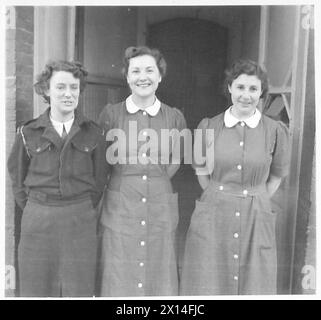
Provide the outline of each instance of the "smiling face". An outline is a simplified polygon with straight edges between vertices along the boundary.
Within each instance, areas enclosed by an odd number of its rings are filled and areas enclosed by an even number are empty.
[[[258,104],[262,93],[261,80],[257,76],[253,75],[241,74],[237,78],[233,80],[232,84],[228,88],[231,95],[231,99],[233,104],[232,109],[232,113],[238,118],[245,118],[249,117],[254,113],[256,108]]]
[[[77,108],[80,92],[80,80],[74,77],[72,73],[64,71],[54,71],[50,79],[49,88],[46,95],[50,97],[51,116],[58,121],[65,121],[71,119],[74,114],[74,110]]]
[[[155,58],[149,55],[143,55],[141,56],[134,57],[129,60],[129,64],[127,76],[127,81],[132,93],[134,100],[150,99],[154,99],[156,90],[157,90],[158,86],[161,81],[161,77]]]

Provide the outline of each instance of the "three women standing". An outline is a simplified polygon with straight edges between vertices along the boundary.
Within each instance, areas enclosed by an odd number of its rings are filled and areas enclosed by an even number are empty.
[[[257,107],[260,99],[266,94],[268,87],[266,74],[255,62],[239,60],[227,73],[227,82],[233,105],[224,112],[212,119],[204,118],[198,127],[203,131],[214,130],[213,140],[195,139],[195,145],[202,144],[204,150],[214,143],[214,153],[195,166],[199,181],[204,191],[195,208],[187,237],[181,280],[181,295],[251,294],[276,294],[276,269],[275,214],[271,211],[270,198],[279,186],[288,169],[288,130],[284,125],[261,114]],[[80,92],[84,89],[86,72],[80,64],[61,61],[49,63],[38,79],[35,90],[51,104],[44,114],[20,128],[8,164],[17,203],[24,209],[19,254],[21,296],[93,296],[96,259],[96,206],[106,180],[107,170],[103,141],[100,129],[76,110]],[[117,154],[118,162],[113,164],[102,206],[99,278],[101,296],[143,296],[178,295],[178,276],[174,241],[178,218],[177,194],[173,193],[171,179],[178,169],[182,154],[180,135],[174,135],[168,148],[163,148],[162,129],[182,131],[187,125],[180,110],[165,105],[156,98],[156,91],[166,72],[166,62],[158,50],[141,47],[130,47],[125,52],[124,73],[132,93],[126,100],[115,105],[107,105],[102,111],[99,121],[107,134],[115,128],[125,133],[116,145],[126,152]]]
[[[225,112],[210,119],[204,118],[199,125],[200,130],[214,130],[214,141],[195,141],[195,144],[204,144],[203,149],[214,142],[214,155],[208,158],[213,159],[214,164],[200,163],[195,166],[200,184],[204,190],[200,200],[196,204],[187,236],[181,283],[181,295],[259,294],[276,294],[276,278],[277,264],[275,230],[276,215],[271,209],[270,198],[280,185],[281,179],[287,174],[289,162],[287,150],[289,137],[287,128],[283,123],[275,121],[262,114],[257,108],[260,98],[266,94],[268,89],[267,74],[255,63],[248,60],[238,60],[227,73],[228,90],[231,96],[232,104]],[[210,172],[206,171],[209,167],[214,169]]]
[[[172,191],[171,178],[179,168],[180,159],[175,159],[176,149],[181,147],[178,138],[174,138],[170,148],[162,148],[161,133],[162,129],[176,129],[180,131],[186,127],[184,116],[178,109],[172,108],[159,101],[155,94],[159,84],[166,73],[166,62],[158,50],[145,47],[128,47],[125,53],[123,71],[132,94],[124,101],[115,105],[107,105],[102,111],[99,121],[100,125],[108,132],[112,129],[121,129],[125,134],[123,139],[117,139],[118,147],[125,150],[123,157],[118,153],[119,162],[113,165],[103,205],[101,220],[102,241],[101,246],[101,267],[99,281],[101,285],[101,296],[115,296],[178,295],[178,277],[174,241],[176,228],[178,221],[178,203],[177,194]],[[158,139],[152,139],[152,131],[156,132]],[[149,143],[149,148],[144,150],[145,143]]]

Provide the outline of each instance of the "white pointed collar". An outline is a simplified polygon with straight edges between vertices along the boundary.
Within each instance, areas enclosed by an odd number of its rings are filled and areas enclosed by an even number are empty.
[[[155,100],[154,104],[144,109],[139,108],[133,101],[132,96],[131,94],[126,100],[126,107],[128,112],[132,114],[133,114],[140,110],[145,111],[150,115],[152,116],[156,116],[159,111],[161,107],[161,102],[155,96]]]
[[[63,130],[63,128],[64,126],[67,133],[68,134],[71,129],[72,125],[74,121],[74,116],[69,120],[65,122],[61,122],[53,119],[51,116],[51,114],[49,114],[50,120],[53,126],[60,136],[62,136]]]
[[[261,112],[257,109],[256,109],[254,114],[250,117],[244,120],[240,120],[234,116],[233,115],[231,112],[231,110],[232,106],[225,111],[224,118],[224,123],[226,127],[230,128],[234,126],[238,123],[240,122],[244,122],[245,124],[251,128],[256,128],[261,118]]]

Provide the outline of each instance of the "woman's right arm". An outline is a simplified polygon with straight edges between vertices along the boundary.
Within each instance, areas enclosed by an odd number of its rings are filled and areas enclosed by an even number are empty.
[[[27,200],[27,195],[26,188],[24,184],[25,179],[27,175],[30,162],[30,157],[28,153],[24,144],[22,133],[20,128],[17,133],[15,141],[8,159],[7,165],[8,169],[12,182],[12,186],[15,199],[20,208],[24,210]]]
[[[208,187],[210,180],[210,176],[208,175],[197,175],[198,181],[202,189],[204,190]]]
[[[208,187],[210,180],[209,164],[206,161],[210,159],[206,156],[207,150],[207,135],[206,131],[208,128],[209,123],[209,119],[205,117],[199,124],[196,132],[194,136],[193,157],[193,167],[197,176],[200,187],[204,190]]]

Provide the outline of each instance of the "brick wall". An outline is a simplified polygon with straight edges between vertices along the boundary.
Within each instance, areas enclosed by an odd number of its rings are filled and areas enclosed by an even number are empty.
[[[33,60],[34,26],[33,16],[34,16],[34,7],[17,7],[16,12],[17,12],[16,25],[16,70],[17,86],[16,103],[17,125],[20,125],[23,121],[33,118],[33,90],[32,86],[33,82]]]
[[[34,15],[32,6],[28,7],[18,6],[20,7],[7,7],[6,10],[7,27],[6,32],[6,157],[8,157],[11,148],[14,141],[16,129],[23,122],[33,117],[33,90],[32,86],[33,80],[33,19]],[[16,267],[16,247],[18,240],[21,213],[16,209],[11,189],[11,182],[8,173],[6,175],[6,252],[5,256],[6,266],[6,296],[12,296],[17,294],[17,286],[18,280],[15,273]]]
[[[16,68],[14,51],[15,53],[15,38],[16,34],[15,23],[15,12],[14,8],[8,8],[6,12],[7,18],[6,43],[6,143],[7,157],[8,155],[8,151],[11,147],[14,140],[15,134],[16,112],[15,113],[16,91]],[[12,296],[14,291],[15,285],[12,281],[11,277],[12,275],[15,281],[15,274],[11,275],[6,271],[11,269],[9,266],[14,266],[14,202],[11,190],[11,184],[7,171],[6,174],[6,215],[5,246],[6,280],[5,284],[6,286],[6,296]],[[7,289],[11,287],[11,291]]]

